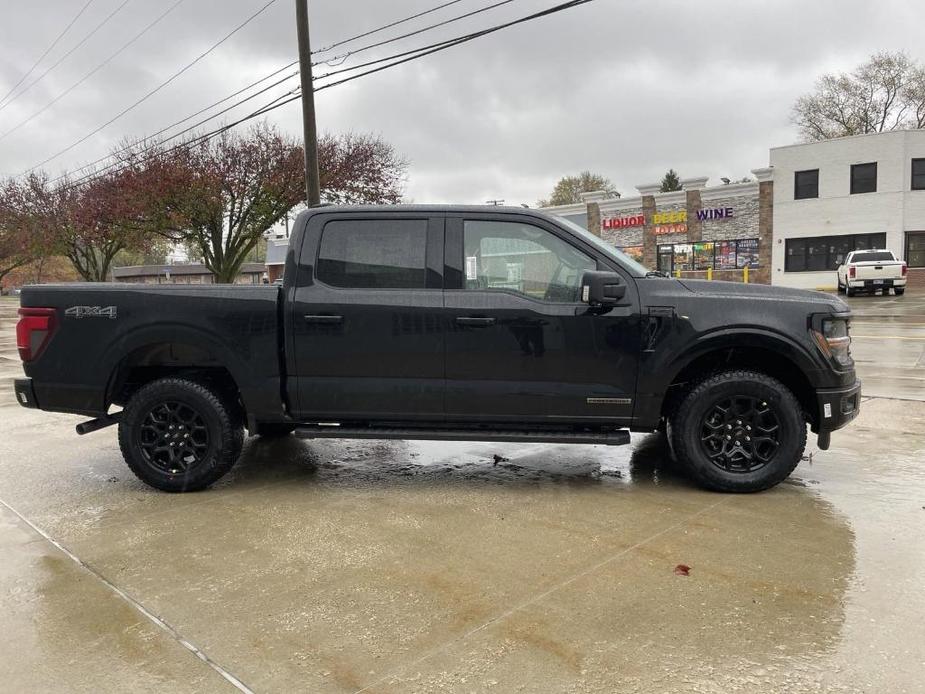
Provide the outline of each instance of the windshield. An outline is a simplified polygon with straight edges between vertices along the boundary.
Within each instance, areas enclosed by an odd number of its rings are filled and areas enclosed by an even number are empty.
[[[855,253],[852,258],[852,262],[858,263],[863,262],[875,262],[894,261],[895,259],[891,251],[875,251],[871,252]]]
[[[575,234],[599,250],[606,255],[618,262],[634,276],[639,277],[645,277],[649,271],[645,266],[631,258],[618,249],[592,234],[577,224],[567,219],[560,217],[556,217],[556,221],[565,226]]]

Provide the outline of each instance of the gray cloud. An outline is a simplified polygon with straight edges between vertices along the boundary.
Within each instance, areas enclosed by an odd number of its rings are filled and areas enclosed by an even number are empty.
[[[919,31],[925,20],[925,5],[896,0],[874,4],[855,0],[710,2],[599,0],[580,8],[511,29],[317,95],[319,129],[373,131],[391,141],[412,163],[406,195],[418,201],[480,202],[492,198],[531,203],[547,193],[559,176],[588,168],[609,175],[624,192],[632,193],[634,184],[655,180],[670,166],[684,175],[738,176],[767,163],[767,147],[792,142],[796,135],[789,123],[790,105],[825,70],[847,70],[874,51],[902,49],[925,61]],[[172,14],[134,46],[32,123],[0,142],[0,173],[17,173],[65,147],[114,115],[189,61],[263,4],[263,0],[185,0]],[[292,1],[280,0],[260,18],[148,102],[48,167],[55,172],[99,157],[120,140],[153,132],[285,64],[296,57]],[[134,0],[108,26],[22,98],[0,113],[0,133],[21,121],[81,77],[166,8],[168,3]],[[78,0],[52,0],[29,4],[0,0],[0,93],[13,84],[80,7]],[[437,4],[437,0],[311,0],[313,46],[321,46]],[[518,0],[502,8],[363,55],[371,57],[441,39],[547,7],[556,0]],[[96,0],[55,51],[65,51],[122,0]],[[388,36],[488,4],[488,0],[469,0],[382,35]],[[270,118],[292,134],[300,133],[298,104],[274,112]]]

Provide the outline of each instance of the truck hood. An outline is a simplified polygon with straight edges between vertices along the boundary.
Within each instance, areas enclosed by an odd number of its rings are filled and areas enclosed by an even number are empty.
[[[676,281],[692,293],[715,298],[745,299],[756,301],[791,302],[818,306],[818,311],[847,312],[851,309],[845,302],[836,296],[820,291],[797,289],[759,284],[749,284],[734,282],[682,279]]]

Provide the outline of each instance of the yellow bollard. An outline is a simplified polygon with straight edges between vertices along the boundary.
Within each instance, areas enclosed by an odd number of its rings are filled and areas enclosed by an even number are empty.
[[[711,268],[707,268],[707,277],[706,275],[707,280],[712,280],[713,278],[713,269]]]
[[[746,265],[743,269],[743,282],[747,284],[748,282],[749,284],[749,267]]]
[[[681,278],[681,270],[679,269],[677,270],[675,270],[675,277],[677,278]]]

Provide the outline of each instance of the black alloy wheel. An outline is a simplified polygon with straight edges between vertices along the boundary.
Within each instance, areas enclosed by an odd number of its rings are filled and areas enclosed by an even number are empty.
[[[747,369],[732,369],[707,375],[693,383],[669,417],[669,436],[671,448],[679,463],[698,484],[711,490],[730,492],[754,492],[767,489],[786,479],[799,463],[805,447],[807,434],[806,416],[798,399],[783,383],[768,375]]]
[[[119,444],[126,462],[132,471],[148,485],[168,492],[183,492],[204,489],[228,472],[239,457],[243,443],[243,422],[240,407],[205,384],[183,378],[164,378],[147,384],[134,393],[126,404],[119,425]]]
[[[147,413],[139,430],[139,446],[143,456],[148,463],[170,474],[179,474],[202,462],[209,452],[210,440],[209,430],[201,413],[191,405],[176,401],[168,401],[156,406]]]
[[[726,472],[735,473],[746,473],[753,472],[769,464],[780,448],[780,422],[771,405],[761,398],[746,396],[735,396],[719,400],[709,408],[702,419],[701,434],[701,448],[713,464]]]

